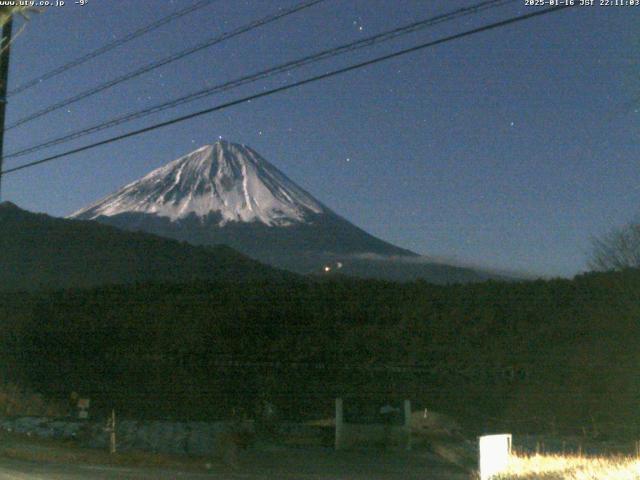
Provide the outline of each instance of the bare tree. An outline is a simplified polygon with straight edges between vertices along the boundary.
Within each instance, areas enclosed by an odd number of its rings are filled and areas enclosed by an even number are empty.
[[[22,6],[0,6],[0,25],[4,24],[8,19],[17,14],[19,14],[28,19],[28,13],[38,13],[42,10],[34,7]]]
[[[0,6],[0,28],[2,28],[10,19],[16,15],[19,15],[26,20],[30,20],[29,13],[41,13],[40,9],[34,7],[20,6]],[[19,31],[12,36],[12,39],[4,38],[0,38],[0,52],[1,52],[8,47],[9,43],[19,36],[23,31],[26,26],[26,23],[22,25]]]
[[[615,229],[604,236],[592,239],[592,249],[591,258],[589,262],[589,267],[598,271],[621,270],[628,268],[640,268],[640,221],[636,221],[628,224],[620,228]]]

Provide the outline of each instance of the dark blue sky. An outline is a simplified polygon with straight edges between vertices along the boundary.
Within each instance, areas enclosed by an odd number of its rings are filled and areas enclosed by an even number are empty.
[[[455,41],[282,94],[266,98],[4,177],[3,197],[27,209],[63,217],[159,166],[219,137],[251,146],[325,204],[370,233],[417,252],[480,265],[550,275],[572,275],[584,269],[591,238],[629,220],[640,211],[640,64],[640,6],[575,8]],[[199,53],[6,133],[5,153],[135,110],[294,58],[476,2],[409,0],[327,0],[322,4]],[[68,3],[33,17],[12,48],[10,88],[189,4],[193,0],[91,0],[83,7]],[[42,107],[217,34],[296,3],[290,0],[222,0],[9,100],[8,123]],[[31,156],[6,161],[7,168],[57,152],[341,66],[531,10],[522,2],[441,25],[381,46],[203,100]]]

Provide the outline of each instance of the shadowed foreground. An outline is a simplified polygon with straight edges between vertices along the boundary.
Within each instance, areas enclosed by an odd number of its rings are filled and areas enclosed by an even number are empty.
[[[382,479],[461,480],[470,478],[468,473],[446,465],[431,455],[401,452],[381,452],[369,451],[335,452],[330,449],[288,449],[256,450],[242,453],[233,467],[216,461],[206,469],[203,464],[202,471],[180,471],[155,467],[139,468],[105,465],[67,464],[28,461],[4,458],[0,459],[0,479],[58,479],[62,480],[81,479],[201,479],[205,478],[220,479],[307,479],[311,480],[330,479]]]

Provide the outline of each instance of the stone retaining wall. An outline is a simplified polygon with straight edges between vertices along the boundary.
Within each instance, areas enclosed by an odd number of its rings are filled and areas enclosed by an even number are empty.
[[[119,451],[134,450],[141,450],[160,453],[195,455],[214,455],[222,437],[241,432],[250,437],[256,434],[253,422],[247,421],[239,425],[228,422],[186,422],[121,420],[117,424],[117,445]],[[43,417],[0,418],[0,430],[46,438],[64,440],[76,440],[79,445],[92,448],[108,448],[109,435],[105,428],[107,422],[73,420],[69,419],[55,419]],[[315,444],[320,445],[332,442],[332,433],[326,429],[300,424],[286,422],[278,424],[273,434],[273,441],[304,445]]]

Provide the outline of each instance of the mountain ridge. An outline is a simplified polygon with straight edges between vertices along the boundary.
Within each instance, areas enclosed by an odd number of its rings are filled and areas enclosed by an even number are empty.
[[[411,251],[392,244],[370,234],[331,210],[253,150],[245,145],[221,141],[205,145],[155,170],[68,217],[74,219],[94,220],[126,230],[147,232],[197,245],[225,244],[256,260],[301,274],[339,274],[399,281],[422,279],[439,283],[466,282],[505,277],[485,271],[433,262]],[[405,259],[421,260],[414,263],[399,261]]]
[[[128,284],[146,282],[166,282],[175,283],[220,280],[239,282],[251,280],[264,280],[275,281],[297,278],[294,274],[269,267],[247,257],[225,245],[213,246],[196,246],[144,232],[128,232],[111,226],[93,222],[61,219],[26,211],[9,202],[2,202],[0,206],[0,290],[29,290],[86,287],[114,284]]]

